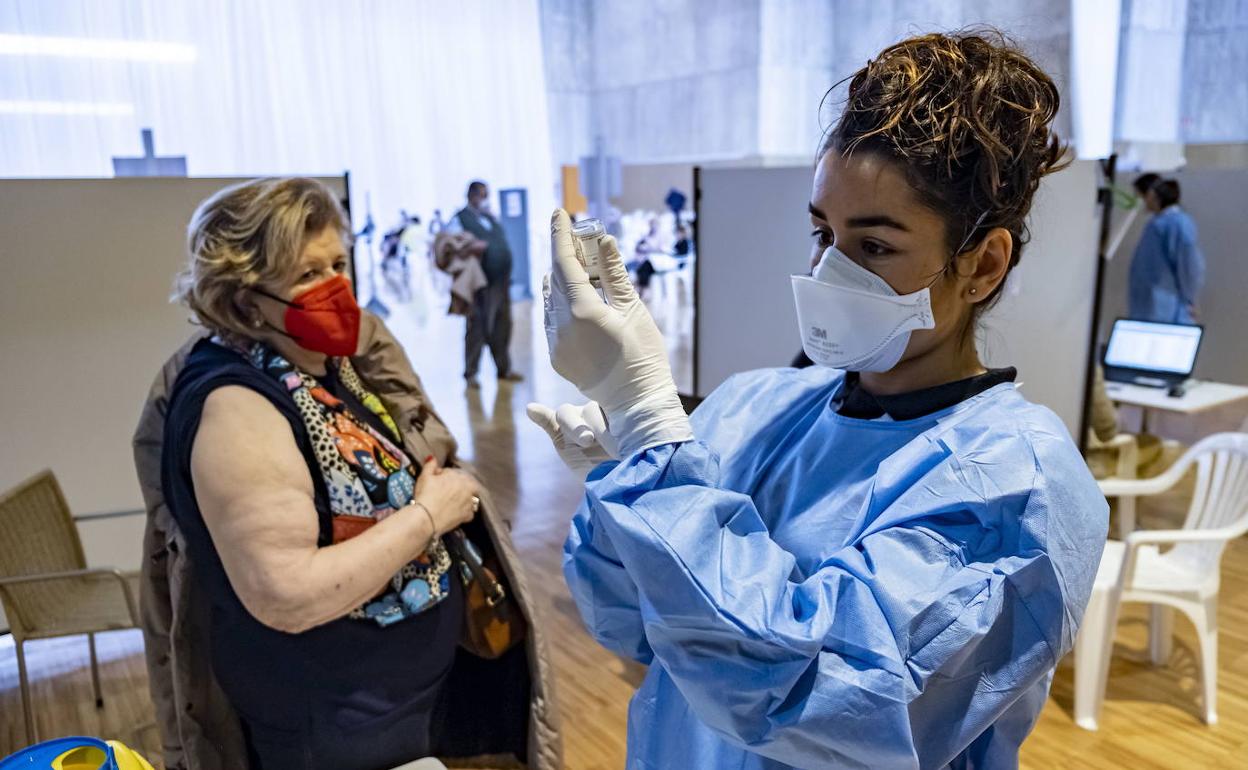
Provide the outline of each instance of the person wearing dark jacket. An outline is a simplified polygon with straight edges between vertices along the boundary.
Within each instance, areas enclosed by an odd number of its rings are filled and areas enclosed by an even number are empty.
[[[489,210],[489,189],[484,181],[470,182],[467,193],[467,206],[457,212],[448,225],[448,230],[467,232],[486,244],[481,257],[481,264],[487,279],[487,285],[476,292],[472,308],[468,315],[465,345],[465,379],[470,388],[478,387],[477,373],[483,348],[488,344],[501,383],[523,381],[523,376],[512,370],[509,349],[512,327],[510,293],[512,255],[500,222]]]

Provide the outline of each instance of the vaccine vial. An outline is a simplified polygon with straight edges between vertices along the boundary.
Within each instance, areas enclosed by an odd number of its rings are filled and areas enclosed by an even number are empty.
[[[600,285],[601,277],[599,259],[599,238],[607,233],[600,219],[590,218],[575,223],[572,228],[573,240],[578,259],[586,271],[592,284],[596,286]]]

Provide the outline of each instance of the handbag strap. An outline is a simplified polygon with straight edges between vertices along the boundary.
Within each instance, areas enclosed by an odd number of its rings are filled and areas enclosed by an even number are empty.
[[[482,588],[488,606],[495,607],[506,599],[506,591],[502,584],[485,565],[481,555],[462,530],[456,529],[447,535],[447,542],[457,558],[465,565]]]

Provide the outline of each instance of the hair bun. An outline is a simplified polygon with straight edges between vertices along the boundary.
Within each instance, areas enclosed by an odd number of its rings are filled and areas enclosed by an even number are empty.
[[[1025,220],[1042,177],[1066,166],[1065,146],[1051,127],[1060,107],[1060,96],[1054,81],[1011,41],[997,30],[981,29],[948,34],[930,34],[906,39],[887,48],[850,78],[844,112],[825,142],[824,151],[833,147],[846,154],[856,150],[880,152],[901,162],[922,198],[946,219],[951,247],[970,234],[976,218],[987,211],[982,228],[1005,227],[1015,238],[1015,263],[1027,236]]]

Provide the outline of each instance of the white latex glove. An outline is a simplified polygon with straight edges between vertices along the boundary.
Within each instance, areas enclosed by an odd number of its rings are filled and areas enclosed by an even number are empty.
[[[554,410],[542,404],[530,403],[527,408],[528,418],[545,431],[550,438],[563,462],[575,473],[583,479],[592,469],[604,462],[619,458],[619,447],[607,429],[605,416],[597,403],[591,401],[581,405],[565,404]]]
[[[546,334],[553,368],[591,400],[598,402],[606,416],[610,432],[625,456],[651,447],[693,439],[692,429],[678,397],[663,338],[632,285],[613,237],[603,236],[599,242],[599,262],[606,302],[599,296],[575,254],[570,220],[566,212],[557,208],[552,218],[552,273],[547,275],[543,288]]]

